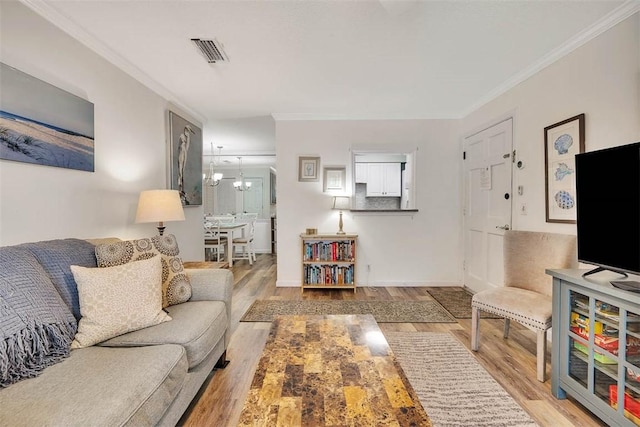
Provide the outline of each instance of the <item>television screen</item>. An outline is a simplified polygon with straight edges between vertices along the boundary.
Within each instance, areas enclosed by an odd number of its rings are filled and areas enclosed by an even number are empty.
[[[625,145],[576,155],[576,198],[578,259],[583,262],[613,271],[640,274],[640,142],[632,144]]]

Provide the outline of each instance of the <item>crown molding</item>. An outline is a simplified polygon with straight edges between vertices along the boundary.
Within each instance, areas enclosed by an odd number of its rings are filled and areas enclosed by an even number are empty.
[[[596,22],[571,38],[562,45],[545,55],[541,59],[504,82],[500,85],[474,103],[459,114],[457,118],[464,118],[483,106],[557,61],[631,16],[640,11],[640,0],[628,0]]]
[[[206,123],[206,118],[200,113],[187,106],[174,94],[164,86],[100,41],[77,24],[59,12],[51,3],[44,0],[18,0],[23,4],[42,17],[90,49],[158,95],[186,112],[202,123]]]
[[[634,14],[640,12],[640,0],[627,0],[605,16],[570,39],[564,44],[545,55],[541,59],[504,82],[483,96],[474,103],[458,113],[454,112],[435,114],[385,115],[385,116],[361,114],[316,114],[294,113],[275,113],[271,115],[275,121],[316,120],[391,120],[434,119],[462,119],[570,53]],[[19,1],[63,31],[154,92],[203,123],[207,121],[205,116],[184,104],[177,96],[137,67],[90,34],[80,26],[63,15],[48,2],[44,0],[19,0]]]
[[[303,113],[274,113],[270,116],[276,121],[371,121],[394,120],[441,120],[458,119],[455,114],[442,113],[429,115],[427,114],[350,114]]]

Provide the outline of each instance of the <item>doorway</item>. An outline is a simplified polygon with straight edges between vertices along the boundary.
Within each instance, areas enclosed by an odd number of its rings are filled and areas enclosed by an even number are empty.
[[[511,229],[512,195],[513,119],[509,118],[466,138],[464,142],[464,183],[465,187],[464,210],[464,245],[465,249],[464,278],[465,285],[475,292],[502,286],[504,281],[503,256],[503,237],[505,230]]]

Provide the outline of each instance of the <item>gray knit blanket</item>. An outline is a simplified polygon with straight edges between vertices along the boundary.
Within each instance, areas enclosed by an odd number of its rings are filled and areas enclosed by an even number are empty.
[[[69,355],[70,344],[75,334],[77,327],[76,319],[61,297],[49,276],[38,261],[36,257],[28,248],[19,246],[0,247],[0,387],[6,387],[20,380],[36,376],[45,368],[60,361]]]

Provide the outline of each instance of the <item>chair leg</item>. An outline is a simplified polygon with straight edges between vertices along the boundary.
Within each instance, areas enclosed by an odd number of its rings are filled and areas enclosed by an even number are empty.
[[[479,331],[480,309],[477,307],[472,307],[472,314],[471,337],[471,349],[474,351],[478,351],[479,345]]]
[[[510,323],[510,319],[506,318],[505,318],[503,334],[503,338],[507,339],[509,335]]]
[[[546,346],[547,348],[546,331],[544,330],[538,330],[537,333],[537,379],[541,382],[545,382],[546,378]]]

